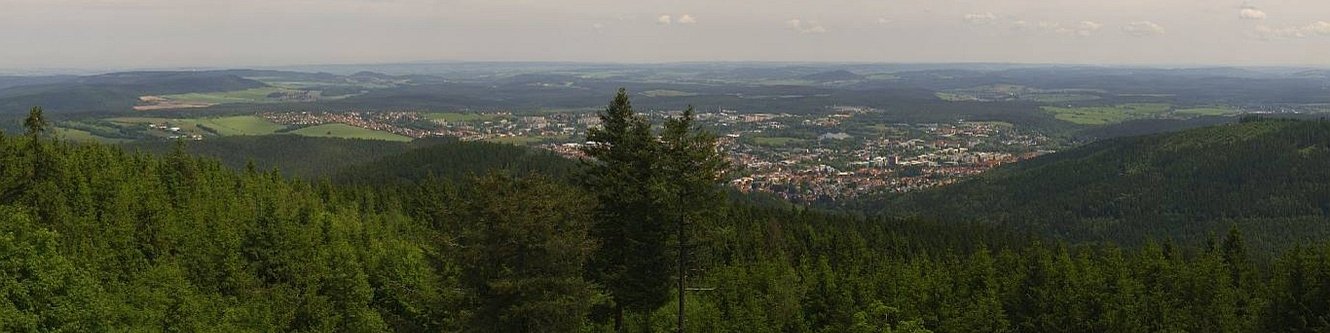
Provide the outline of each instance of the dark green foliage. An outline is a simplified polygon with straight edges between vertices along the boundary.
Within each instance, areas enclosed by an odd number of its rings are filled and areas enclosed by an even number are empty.
[[[454,138],[434,138],[415,141],[410,145],[417,148],[384,157],[376,161],[353,166],[335,175],[334,179],[342,183],[367,184],[379,184],[405,182],[416,182],[430,178],[460,180],[492,172],[502,172],[511,175],[539,174],[562,180],[571,175],[576,167],[576,162],[547,151],[506,144],[477,141],[460,141]]]
[[[268,135],[264,136],[234,136],[187,142],[185,150],[191,154],[216,158],[229,167],[242,170],[251,165],[260,170],[279,170],[283,175],[312,180],[330,178],[339,183],[348,183],[381,185],[386,183],[415,182],[431,177],[443,179],[458,180],[495,170],[503,170],[515,175],[538,173],[562,179],[571,173],[577,163],[551,153],[528,148],[498,143],[461,141],[451,137],[419,139],[408,143],[372,140],[309,137],[290,135]],[[171,153],[174,142],[163,141],[127,143],[127,148],[162,154]]]
[[[659,135],[633,114],[624,95],[607,109],[606,128],[594,135],[593,157],[581,171],[583,189],[545,177],[515,177],[504,172],[454,182],[457,170],[487,149],[426,153],[417,172],[385,172],[381,183],[344,184],[291,180],[253,165],[232,169],[219,162],[192,157],[186,144],[157,155],[128,153],[116,147],[62,143],[38,136],[0,136],[0,331],[426,332],[491,331],[607,332],[615,329],[596,303],[624,307],[623,329],[669,331],[679,308],[674,299],[674,244],[691,242],[687,304],[689,332],[1309,332],[1330,330],[1330,247],[1325,241],[1276,252],[1258,244],[1250,224],[1228,223],[1198,245],[1145,241],[1139,246],[1053,242],[1034,236],[1038,230],[1012,230],[996,223],[868,217],[791,207],[768,208],[728,203],[714,185],[725,165],[707,152],[709,136],[688,130],[687,116],[670,121]],[[1271,197],[1242,208],[1295,220],[1267,228],[1324,220],[1306,207],[1320,184],[1297,185],[1295,180],[1316,181],[1322,123],[1260,121],[1237,125],[1239,135],[1194,135],[1185,139],[1144,138],[1173,152],[1197,150],[1210,157],[1147,156],[1165,167],[1155,173],[1200,174],[1198,192],[1223,186],[1224,175],[1254,174],[1292,192],[1258,192]],[[1214,141],[1239,142],[1239,153],[1298,147],[1304,156],[1266,155],[1274,166],[1232,170]],[[1119,210],[1152,212],[1159,207],[1126,200]],[[1055,171],[1058,159],[1045,157],[1029,167]],[[1120,223],[1154,223],[1149,215],[1123,215]],[[1221,193],[1202,192],[1227,205],[1244,205]],[[1204,211],[1182,210],[1183,216],[1215,218]],[[689,221],[684,237],[672,236],[683,219]],[[1046,210],[1082,212],[1079,207],[1045,206]],[[1229,184],[1240,189],[1259,188],[1250,181]],[[1183,198],[1173,202],[1201,205],[1199,200]],[[478,161],[478,165],[521,165]],[[1170,187],[1168,177],[1153,177]]]
[[[614,299],[616,324],[621,324],[623,312],[641,312],[653,310],[665,304],[669,294],[673,262],[668,256],[669,221],[665,220],[660,201],[663,178],[656,173],[661,170],[656,157],[661,151],[648,121],[634,113],[625,90],[620,89],[618,94],[601,115],[602,127],[590,129],[587,141],[595,143],[587,146],[585,153],[596,160],[586,162],[585,171],[578,179],[599,199],[592,233],[601,243],[601,249],[593,257],[590,266],[592,278],[604,285]]]
[[[1176,238],[1198,245],[1205,235],[1235,225],[1247,236],[1251,246],[1268,252],[1297,242],[1324,239],[1330,235],[1330,224],[1325,223],[1330,209],[1330,143],[1330,122],[1268,119],[1192,130],[1177,133],[1110,140],[1004,167],[956,185],[908,195],[889,201],[879,208],[896,213],[905,212],[945,220],[977,220],[995,222],[1076,241],[1107,240],[1139,245],[1147,238]]]
[[[31,288],[72,288],[68,290],[31,289],[32,295],[9,299],[58,304],[69,298],[97,316],[20,302],[13,307],[27,318],[18,324],[39,329],[59,323],[85,332],[101,326],[118,330],[187,331],[273,331],[296,330],[376,331],[405,326],[391,320],[439,317],[438,313],[423,315],[375,301],[379,299],[405,299],[431,311],[438,310],[442,300],[425,298],[431,288],[441,288],[426,256],[409,254],[426,250],[415,238],[421,231],[404,216],[389,210],[370,209],[309,184],[287,181],[273,174],[230,172],[215,162],[203,161],[178,153],[162,158],[127,154],[115,148],[96,145],[82,146],[24,137],[0,142],[0,192],[5,202],[31,210],[31,228],[19,215],[6,211],[14,222],[5,222],[17,249],[3,253],[52,271],[3,275]],[[430,278],[414,280],[377,278],[398,275],[403,271],[428,272]],[[425,329],[438,326],[427,321],[416,325]],[[391,288],[405,283],[409,288]]]
[[[465,268],[462,279],[463,285],[472,296],[475,310],[469,323],[469,331],[490,332],[570,332],[579,330],[585,317],[598,297],[592,283],[583,280],[583,265],[596,246],[588,233],[592,201],[576,189],[538,178],[515,180],[504,176],[490,175],[478,180],[473,192],[466,200],[467,219],[462,220],[455,249],[460,252],[460,262]]]
[[[49,131],[49,124],[43,114],[43,111],[41,107],[33,107],[24,121],[24,126],[26,130],[26,134],[33,137],[41,136],[45,134]]]
[[[226,166],[239,170],[252,162],[255,167],[262,170],[278,169],[284,175],[307,179],[315,179],[329,177],[352,166],[366,164],[391,155],[404,153],[417,146],[411,143],[333,138],[308,137],[292,135],[267,135],[263,136],[234,136],[187,142],[185,148],[188,153],[219,159]],[[172,152],[174,141],[142,141],[128,144],[124,147],[160,154]]]

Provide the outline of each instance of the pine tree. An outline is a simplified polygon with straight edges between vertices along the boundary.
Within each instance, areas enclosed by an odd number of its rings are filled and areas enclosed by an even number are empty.
[[[675,288],[679,295],[679,313],[683,312],[688,273],[693,256],[690,250],[693,246],[694,233],[693,226],[715,217],[720,210],[725,198],[721,185],[729,163],[718,150],[715,136],[694,126],[694,109],[690,105],[680,117],[668,119],[661,134],[662,149],[659,176],[663,177],[665,210],[665,218],[675,225],[675,239],[679,269],[676,275],[678,282]],[[684,318],[680,315],[678,325],[684,325]]]
[[[666,304],[674,265],[669,257],[667,223],[661,213],[661,178],[656,175],[658,168],[657,154],[661,151],[659,142],[653,137],[650,125],[645,119],[635,114],[625,89],[621,88],[609,106],[600,115],[601,127],[588,130],[588,144],[583,150],[592,160],[584,161],[583,186],[597,197],[598,206],[592,233],[600,242],[601,248],[593,257],[589,268],[592,278],[607,288],[614,301],[612,312],[616,330],[622,332],[625,312],[645,313]]]
[[[594,241],[588,235],[591,201],[576,190],[538,178],[514,180],[504,176],[490,175],[477,180],[474,197],[468,200],[466,217],[460,241],[462,263],[466,268],[462,282],[472,295],[476,305],[470,327],[479,332],[573,332],[579,330],[596,297],[593,286],[583,279],[583,264],[594,249]]]
[[[49,125],[43,113],[43,109],[38,106],[31,109],[27,117],[24,121],[25,130],[27,135],[34,138],[44,136],[49,130]]]

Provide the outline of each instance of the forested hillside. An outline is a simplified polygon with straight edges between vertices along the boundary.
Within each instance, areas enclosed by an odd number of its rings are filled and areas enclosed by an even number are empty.
[[[234,136],[202,141],[148,141],[125,144],[126,149],[143,151],[165,156],[180,148],[189,154],[217,159],[224,165],[239,171],[251,167],[261,170],[276,170],[286,176],[309,180],[331,179],[340,183],[377,184],[387,182],[416,181],[431,177],[458,180],[495,171],[507,171],[516,174],[537,173],[558,178],[568,177],[576,166],[576,162],[551,153],[513,145],[478,141],[468,142],[449,137],[428,138],[405,142],[309,137],[290,135],[268,135],[264,136]]]
[[[1110,245],[1073,245],[1045,240],[993,224],[861,217],[799,209],[773,209],[727,204],[715,182],[722,167],[709,148],[710,136],[691,127],[688,112],[657,130],[636,116],[622,93],[602,115],[605,127],[593,133],[587,153],[598,160],[575,167],[579,181],[565,183],[540,176],[489,174],[459,184],[428,177],[416,182],[360,186],[294,180],[259,169],[233,170],[212,159],[193,158],[182,150],[159,156],[128,152],[115,146],[66,144],[49,139],[38,109],[30,114],[27,134],[0,136],[0,331],[57,331],[380,332],[585,332],[674,330],[678,248],[688,248],[687,327],[696,332],[958,332],[1066,331],[1115,332],[1168,331],[1219,332],[1322,331],[1330,328],[1330,245],[1299,246],[1270,261],[1254,259],[1243,233],[1234,229],[1197,248],[1163,242],[1125,249]],[[1254,124],[1253,130],[1290,124]]]
[[[21,115],[22,110],[33,105],[41,105],[56,112],[120,112],[128,110],[138,102],[141,95],[170,94],[193,92],[220,92],[265,87],[264,83],[244,78],[222,71],[206,72],[126,72],[97,75],[65,80],[34,80],[34,84],[0,88],[0,115]]]
[[[1139,244],[1147,238],[1177,237],[1198,242],[1208,234],[1236,225],[1265,248],[1330,237],[1330,158],[1330,122],[1248,118],[1239,123],[1196,129],[1177,133],[1114,139],[1000,168],[960,184],[895,198],[878,207],[891,214],[914,215],[949,221],[985,221],[1079,241],[1110,240]]]
[[[375,161],[350,166],[332,176],[334,180],[341,183],[378,184],[397,182],[415,182],[430,178],[457,180],[493,172],[500,172],[515,175],[539,174],[564,180],[572,174],[577,165],[574,161],[551,152],[507,144],[478,141],[466,142],[451,138],[420,139],[411,144],[417,148],[381,158]]]
[[[170,154],[181,144],[185,152],[193,155],[210,157],[219,160],[222,164],[240,171],[251,165],[260,170],[278,170],[283,175],[305,179],[328,177],[352,166],[369,163],[384,157],[405,152],[415,147],[444,142],[440,141],[409,143],[375,140],[357,140],[337,138],[308,137],[293,135],[268,135],[264,136],[232,136],[200,141],[144,141],[125,144],[125,149],[142,151],[162,155]]]

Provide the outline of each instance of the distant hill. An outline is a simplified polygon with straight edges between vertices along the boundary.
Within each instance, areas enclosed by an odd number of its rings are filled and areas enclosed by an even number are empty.
[[[113,87],[144,94],[177,94],[195,92],[219,92],[241,90],[268,86],[261,82],[244,78],[240,76],[224,72],[185,72],[131,72],[115,73],[85,77],[78,80],[79,83],[87,85]]]
[[[12,87],[31,85],[39,85],[50,84],[73,81],[78,78],[75,76],[69,76],[0,76],[0,90]]]
[[[105,112],[128,111],[137,103],[140,96],[200,92],[221,92],[266,87],[264,83],[224,72],[125,72],[57,80],[37,81],[30,85],[16,85],[0,90],[0,114],[20,114],[35,106],[41,106],[49,112]]]
[[[394,76],[375,72],[367,71],[363,71],[352,74],[348,77],[355,79],[365,79],[388,80],[392,80],[397,78]]]
[[[846,70],[836,70],[834,71],[830,71],[805,75],[800,77],[802,79],[821,82],[838,81],[842,81],[861,80],[865,78],[864,76],[856,74]]]
[[[1134,244],[1149,238],[1174,238],[1199,242],[1209,233],[1236,225],[1266,246],[1279,246],[1289,241],[1330,237],[1330,166],[1330,121],[1256,120],[1249,118],[1240,123],[1188,130],[1175,133],[1106,140],[1083,147],[1006,166],[955,185],[899,196],[877,203],[874,209],[897,215],[913,215],[948,221],[980,221],[997,223],[1077,241],[1110,240]]]

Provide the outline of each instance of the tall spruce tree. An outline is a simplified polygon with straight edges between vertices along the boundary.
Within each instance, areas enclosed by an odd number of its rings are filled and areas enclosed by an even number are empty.
[[[49,125],[43,113],[43,109],[38,106],[32,108],[24,121],[24,125],[27,135],[34,137],[38,137],[46,134],[49,130]]]
[[[644,313],[656,309],[668,301],[673,261],[668,258],[668,226],[661,213],[662,205],[659,200],[662,187],[658,176],[657,155],[660,151],[660,144],[653,135],[649,122],[634,112],[625,89],[621,88],[607,108],[599,114],[602,126],[588,130],[588,143],[583,152],[592,159],[584,161],[582,185],[597,197],[598,204],[591,233],[600,241],[601,247],[592,258],[589,268],[592,279],[601,283],[612,296],[614,302],[611,310],[616,330],[623,331],[625,312]]]
[[[583,278],[583,265],[595,246],[588,234],[591,199],[573,188],[538,177],[514,180],[506,176],[492,174],[478,179],[473,196],[467,200],[466,213],[461,234],[461,261],[467,268],[461,281],[471,295],[475,310],[470,321],[470,330],[478,332],[574,332],[580,329],[596,295],[593,286]]]
[[[690,253],[695,231],[693,226],[702,221],[714,218],[726,200],[721,185],[729,165],[728,160],[718,151],[716,136],[697,127],[694,123],[694,108],[690,105],[680,116],[666,120],[660,138],[662,149],[659,165],[665,191],[662,201],[666,204],[665,216],[675,227],[678,272],[676,273],[678,298],[678,327],[684,327],[685,295],[687,288],[687,279],[694,255]]]

